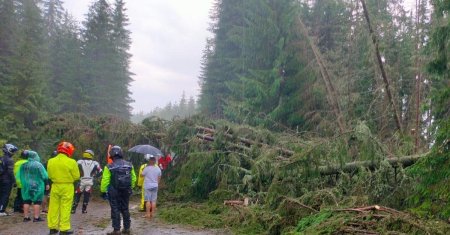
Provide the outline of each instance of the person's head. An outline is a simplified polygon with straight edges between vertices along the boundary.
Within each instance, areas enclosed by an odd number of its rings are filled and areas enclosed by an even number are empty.
[[[84,159],[93,159],[94,155],[94,152],[92,150],[88,149],[84,151],[82,156],[83,156]]]
[[[154,165],[156,162],[156,156],[152,155],[150,155],[149,160],[149,165]]]
[[[5,144],[2,149],[3,153],[6,155],[11,156],[18,151],[18,148],[12,144]]]
[[[122,150],[120,146],[113,146],[110,150],[109,154],[113,160],[119,158],[123,158],[123,155]]]
[[[30,150],[24,150],[21,155],[23,158],[27,158],[29,162],[30,161],[35,161],[40,162],[40,158],[37,152]]]
[[[150,154],[145,154],[144,157],[145,161],[149,161],[151,156],[154,156]]]
[[[50,158],[51,156],[51,158],[56,156],[58,153],[58,151],[54,150],[51,155]]]
[[[68,156],[68,157],[72,157],[73,154],[75,150],[75,148],[70,142],[66,142],[64,141],[57,145],[57,151],[58,153],[62,153]]]

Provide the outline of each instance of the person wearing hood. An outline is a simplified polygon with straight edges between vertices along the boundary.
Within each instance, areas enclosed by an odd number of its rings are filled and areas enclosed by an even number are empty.
[[[24,204],[23,207],[24,213],[24,217],[23,221],[26,222],[31,221],[29,214],[29,209],[30,205],[33,205],[33,211],[34,213],[33,222],[37,222],[44,221],[40,216],[40,206],[44,197],[45,188],[48,188],[48,175],[44,167],[40,162],[40,158],[37,152],[30,150],[25,150],[22,154],[29,160],[22,165],[17,173],[17,177],[22,187],[21,193]]]

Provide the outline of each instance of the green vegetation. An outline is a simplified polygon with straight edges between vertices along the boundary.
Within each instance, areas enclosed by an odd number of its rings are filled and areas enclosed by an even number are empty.
[[[137,144],[147,143],[174,152],[174,165],[165,172],[165,200],[160,209],[160,217],[171,223],[188,224],[202,228],[227,228],[238,234],[448,234],[450,227],[445,221],[450,217],[450,92],[449,61],[450,26],[448,1],[434,0],[432,9],[426,0],[417,1],[416,8],[410,13],[399,0],[335,0],[331,1],[255,0],[217,0],[213,10],[211,31],[213,35],[204,51],[198,116],[168,118],[148,117],[137,123],[128,122],[130,101],[128,86],[130,79],[128,50],[130,45],[127,16],[124,12],[124,0],[115,0],[113,6],[106,0],[93,1],[83,27],[79,28],[63,10],[59,0],[34,1],[28,0],[0,0],[0,143],[12,142],[19,146],[37,150],[45,160],[60,140],[69,140],[77,146],[76,159],[85,148],[93,149],[103,164],[107,144],[118,144],[126,150]],[[175,109],[192,109],[194,102],[183,97]],[[140,165],[144,159],[128,155],[135,166]],[[236,204],[224,205],[226,200],[240,201]],[[246,198],[250,205],[241,205]],[[175,111],[171,105],[166,111]]]

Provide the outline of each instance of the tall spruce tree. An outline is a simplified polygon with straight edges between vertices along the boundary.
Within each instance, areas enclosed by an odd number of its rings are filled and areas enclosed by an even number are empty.
[[[123,117],[128,119],[130,116],[131,108],[130,103],[133,101],[130,96],[131,94],[129,90],[130,84],[133,80],[131,76],[133,75],[130,71],[130,61],[131,55],[129,51],[131,43],[131,38],[130,36],[131,32],[126,28],[129,24],[129,20],[126,14],[125,4],[123,0],[116,0],[115,2],[113,14],[113,36],[116,53],[118,54],[117,59],[118,66],[116,76],[117,74],[117,88],[119,93],[116,96],[117,100],[115,102],[117,106],[117,112]]]
[[[233,40],[233,32],[244,25],[244,20],[242,12],[244,0],[217,0],[211,18],[213,21],[210,31],[214,34],[214,38],[208,41],[204,54],[203,69],[201,79],[202,88],[200,96],[201,111],[205,114],[217,117],[224,117],[224,109],[227,99],[232,94],[226,83],[237,79],[239,73],[242,72],[242,66],[236,67],[236,63],[241,53],[240,41]]]
[[[35,0],[20,0],[17,9],[18,23],[19,21],[18,30],[17,46],[11,61],[12,74],[13,78],[11,84],[13,89],[8,92],[8,99],[9,104],[7,107],[14,118],[15,124],[18,130],[25,128],[24,130],[33,128],[33,122],[38,119],[40,115],[45,109],[45,103],[46,99],[44,92],[48,83],[48,73],[46,63],[47,54],[45,45],[43,20],[41,14],[41,12]]]
[[[93,115],[106,114],[115,115],[124,118],[129,118],[130,114],[130,100],[128,87],[131,80],[129,69],[129,55],[127,52],[130,42],[129,31],[125,29],[128,20],[124,12],[123,1],[116,1],[116,8],[114,12],[109,4],[106,0],[97,0],[90,8],[85,22],[84,23],[85,28],[83,32],[85,63],[84,66],[86,74],[83,78],[82,85],[83,91],[86,95],[89,104],[86,112]]]

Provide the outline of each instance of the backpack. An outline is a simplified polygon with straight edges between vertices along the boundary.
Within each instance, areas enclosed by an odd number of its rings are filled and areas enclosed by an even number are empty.
[[[110,165],[108,165],[108,168],[111,172],[111,186],[118,190],[131,189],[131,183],[132,179],[131,174],[132,167],[130,163],[124,161],[117,164],[114,163]]]

